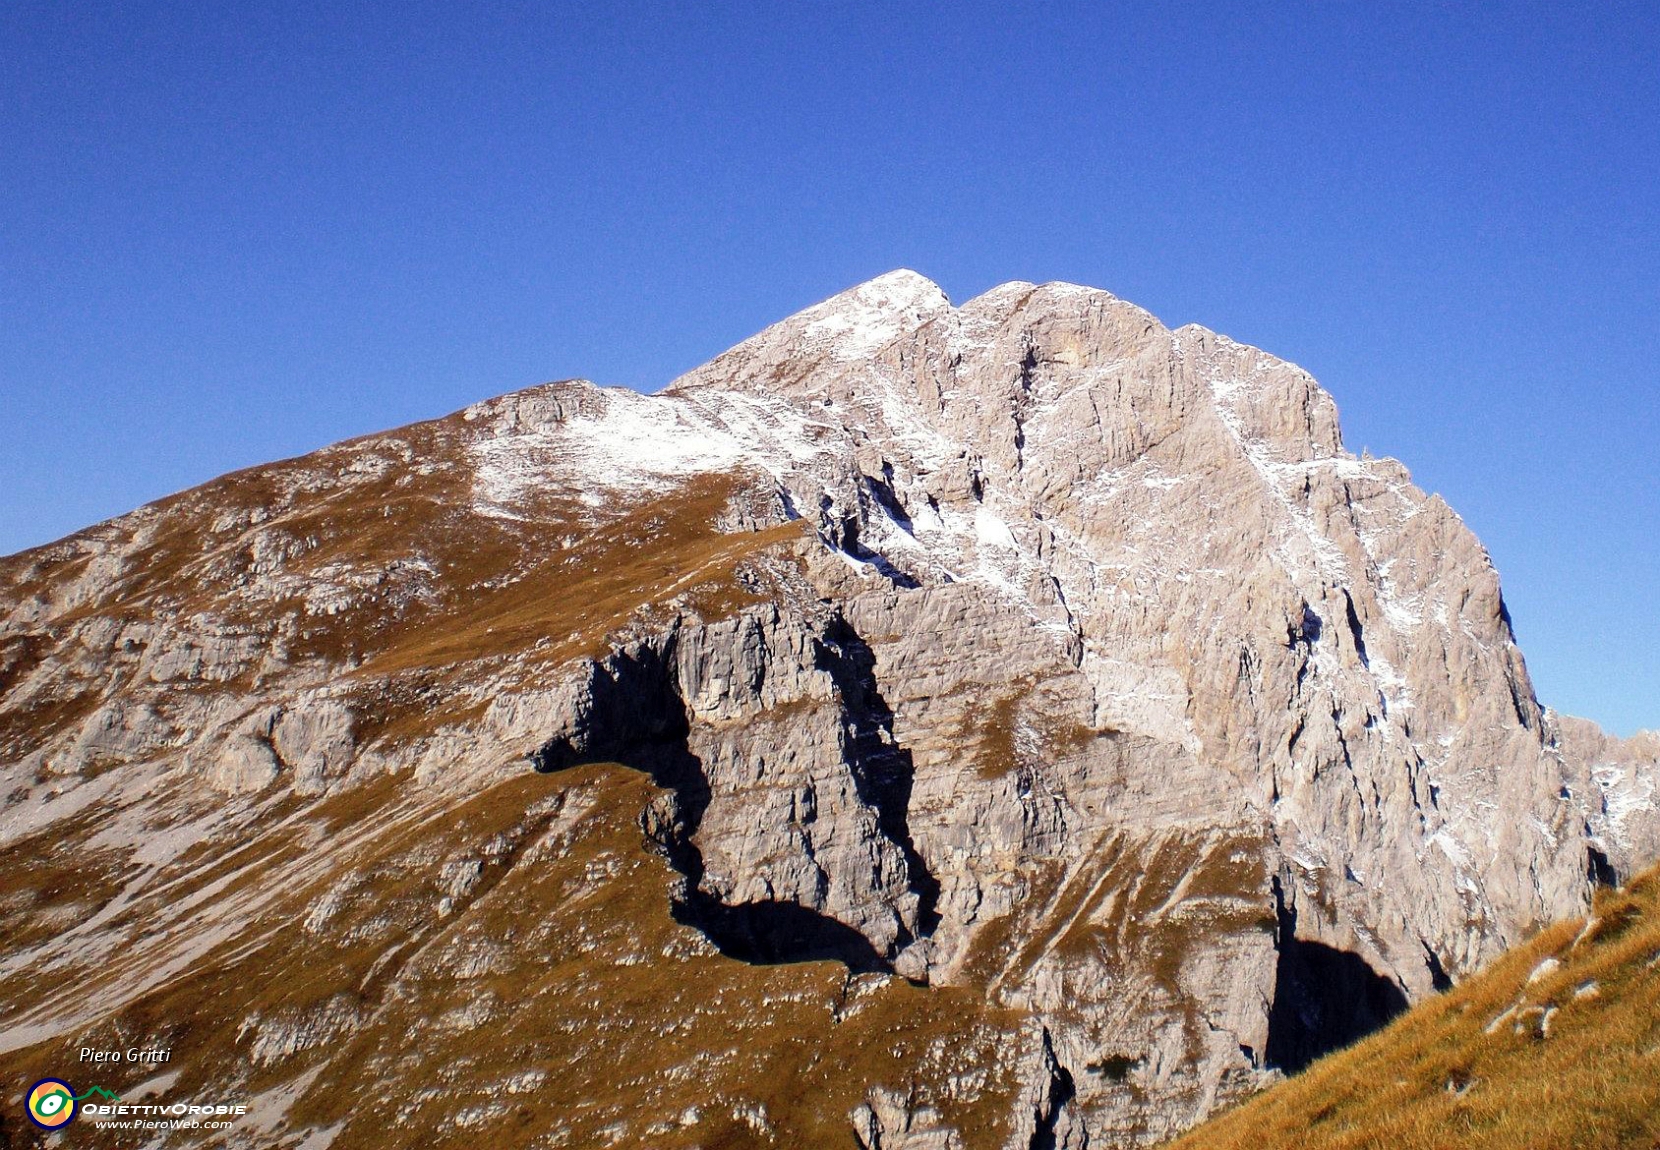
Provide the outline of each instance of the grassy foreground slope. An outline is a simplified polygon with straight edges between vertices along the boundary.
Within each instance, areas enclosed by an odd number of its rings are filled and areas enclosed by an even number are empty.
[[[1459,987],[1405,1014],[1391,1026],[1194,1130],[1170,1150],[1234,1150],[1473,1147],[1495,1150],[1660,1147],[1660,874],[1657,867],[1621,890],[1602,893],[1590,918],[1558,924]]]

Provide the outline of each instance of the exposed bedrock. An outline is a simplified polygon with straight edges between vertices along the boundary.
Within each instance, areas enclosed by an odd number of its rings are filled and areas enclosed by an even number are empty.
[[[784,320],[653,395],[568,380],[483,402],[453,416],[231,476],[0,564],[0,840],[51,857],[14,913],[41,958],[7,956],[32,995],[44,969],[67,1001],[102,986],[110,948],[142,919],[88,910],[146,876],[191,890],[263,830],[314,870],[349,869],[388,808],[429,829],[500,787],[548,786],[569,802],[567,834],[621,828],[568,878],[573,906],[600,908],[616,873],[660,882],[627,817],[587,807],[573,764],[621,761],[659,783],[638,824],[674,869],[673,914],[747,964],[839,959],[848,971],[738,967],[678,927],[647,951],[627,918],[584,922],[572,963],[596,977],[577,1000],[550,993],[525,1048],[550,1065],[581,1048],[585,1066],[609,1060],[635,1007],[598,1015],[600,972],[631,971],[667,1012],[694,960],[746,978],[846,978],[842,999],[876,986],[911,1011],[970,1009],[951,1050],[871,1073],[834,1106],[867,1149],[1152,1145],[1463,976],[1660,855],[1660,745],[1653,734],[1622,741],[1538,705],[1489,556],[1455,513],[1394,462],[1345,451],[1332,398],[1298,367],[1194,325],[1172,330],[1129,302],[1078,285],[1009,283],[956,307],[922,276],[896,271]],[[787,1116],[764,1109],[737,1039],[719,1037],[684,1077],[727,1099],[720,1109],[763,1143]],[[593,1091],[578,1140],[611,1141],[646,1095]],[[182,938],[218,938],[238,953],[254,918],[213,923],[189,900],[164,903]],[[164,985],[182,959],[163,950],[117,964],[141,985]],[[448,892],[439,853],[416,854],[387,874]],[[719,1138],[682,1104],[653,1118],[674,1138]],[[483,928],[469,944],[505,961],[530,935]],[[694,1014],[711,1025],[753,1010],[736,996]],[[790,1001],[842,1027],[844,1002]],[[52,902],[78,883],[97,894],[87,907]],[[507,1137],[507,1121],[478,1113],[480,1137]],[[549,779],[512,778],[528,757]]]
[[[1080,1123],[1110,1142],[1157,1141],[1280,1070],[1344,1043],[1585,900],[1600,848],[1572,792],[1577,782],[1531,689],[1488,557],[1446,504],[1415,489],[1400,464],[1345,453],[1331,399],[1301,370],[1197,327],[1171,332],[1133,305],[1068,285],[1009,285],[953,310],[927,281],[894,276],[766,332],[684,379],[657,401],[677,419],[756,442],[775,483],[825,546],[805,563],[838,621],[793,644],[756,619],[678,634],[672,655],[690,751],[706,772],[709,805],[680,804],[704,866],[695,886],[725,906],[795,904],[843,923],[933,982],[975,986],[1039,1019]],[[888,324],[869,356],[839,356],[836,331]],[[798,426],[820,427],[818,451],[782,446]]]
[[[813,620],[767,606],[714,625],[682,625],[598,660],[570,689],[565,729],[531,754],[537,770],[554,771],[580,762],[617,761],[649,772],[671,795],[643,815],[644,828],[686,879],[676,912],[736,957],[765,962],[836,956],[858,969],[894,966],[919,976],[926,968],[900,955],[932,927],[938,886],[912,844],[907,822],[912,770],[909,753],[892,740],[891,716],[872,677],[870,649],[844,619],[832,613]]]

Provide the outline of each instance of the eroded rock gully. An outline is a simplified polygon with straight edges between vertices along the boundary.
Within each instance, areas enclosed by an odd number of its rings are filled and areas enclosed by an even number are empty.
[[[644,829],[686,881],[676,900],[677,918],[703,931],[725,953],[757,963],[835,958],[858,970],[903,968],[924,976],[926,965],[901,955],[934,924],[938,885],[912,844],[907,818],[913,771],[909,753],[892,741],[891,716],[871,675],[871,649],[839,615],[827,612],[815,620],[793,617],[771,605],[710,626],[681,626],[611,653],[578,680],[556,723],[561,732],[528,755],[537,770],[551,773],[579,763],[613,761],[644,771],[670,793],[641,816]]]
[[[0,1015],[20,1075],[91,1034],[171,1026],[271,1111],[265,1142],[328,1127],[340,1147],[381,1143],[311,1083],[343,1081],[500,1144],[801,1145],[848,1139],[874,1147],[1104,1147],[1152,1144],[1452,982],[1660,853],[1655,738],[1620,741],[1538,705],[1488,556],[1449,507],[1415,488],[1402,464],[1345,452],[1332,399],[1301,369],[1194,325],[1174,330],[1105,291],[1012,283],[954,308],[928,280],[901,271],[778,323],[652,397],[568,380],[223,480],[0,563],[0,844],[9,872]],[[467,876],[530,807],[547,829],[476,890]],[[439,1085],[420,1077],[420,1055],[407,1042],[454,1060]]]

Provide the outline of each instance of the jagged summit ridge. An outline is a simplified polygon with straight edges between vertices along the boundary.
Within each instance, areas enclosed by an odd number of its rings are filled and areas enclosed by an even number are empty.
[[[831,502],[813,514],[817,491],[799,504],[833,543],[847,514],[949,577],[983,577],[1014,588],[1007,562],[980,563],[981,553],[1031,551],[999,517],[995,505],[1012,498],[1026,504],[1017,517],[1031,518],[1031,495],[1000,483],[990,505],[956,517],[940,514],[937,496],[922,491],[920,512],[902,524],[857,510],[865,492],[838,490],[849,435],[896,441],[912,473],[967,489],[999,472],[1055,468],[1068,438],[1102,429],[1094,380],[1134,364],[1111,350],[1140,340],[1134,355],[1147,357],[1151,339],[1163,356],[1172,394],[1155,397],[1171,424],[1207,412],[1228,435],[1221,449],[1244,456],[1274,490],[1297,480],[1299,469],[1325,459],[1346,477],[1376,474],[1404,483],[1406,470],[1392,460],[1359,461],[1343,452],[1332,400],[1301,370],[1193,325],[1172,334],[1146,312],[1103,291],[1067,284],[1007,283],[953,309],[937,286],[913,272],[896,271],[839,294],[760,333],[649,398],[621,389],[594,390],[562,401],[572,417],[549,425],[550,471],[540,477],[577,488],[649,486],[649,480],[749,467],[769,475],[785,489],[820,477]],[[1050,395],[1030,391],[1034,351],[1030,333],[1057,325],[1079,327],[1053,360],[1074,378],[1068,390]],[[520,443],[485,448],[483,506],[499,506],[492,492],[513,489],[513,473],[535,477]],[[1045,475],[1038,498],[1061,502],[1090,481],[1099,486],[1114,473],[1085,475],[1092,452],[1070,459],[1073,476]],[[1338,553],[1304,525],[1291,545],[1331,564]],[[1147,443],[1114,445],[1120,462],[1136,464]],[[1104,380],[1122,395],[1124,379]],[[503,401],[517,412],[523,396]],[[1149,475],[1142,483],[1177,482]],[[555,454],[567,461],[559,478]],[[1202,367],[1182,373],[1190,358]]]
[[[0,565],[0,851],[27,877],[41,856],[66,859],[20,895],[0,985],[9,1043],[42,1058],[102,1027],[179,1025],[216,1065],[275,1099],[326,1070],[338,1090],[418,1097],[509,1138],[506,1126],[383,1059],[354,1060],[341,1042],[437,1049],[474,1032],[545,1086],[587,1092],[540,1131],[555,1141],[745,1139],[762,1146],[857,1136],[868,1145],[1129,1145],[1153,1142],[1586,904],[1590,877],[1625,874],[1660,850],[1653,747],[1616,743],[1538,707],[1486,552],[1443,502],[1416,489],[1402,465],[1345,451],[1332,398],[1298,367],[1193,325],[1174,330],[1103,290],[1008,283],[955,307],[921,275],[881,276],[774,325],[652,396],[572,380],[502,396],[438,420],[226,478]],[[834,1045],[868,1004],[905,1057],[841,1076],[807,1109],[770,1089],[848,1057]],[[799,1035],[734,1037],[785,1001],[822,1014],[803,1026],[832,1045],[795,1064],[752,1065],[743,1050],[799,1049]],[[697,1067],[615,1082],[605,1068],[699,1047]],[[209,903],[170,897],[233,866],[239,878]],[[729,1002],[683,1011],[676,985],[722,984]],[[89,912],[64,891],[119,892],[120,915]],[[187,1003],[167,997],[185,959],[207,972]],[[524,1005],[504,1012],[490,995],[506,978]]]

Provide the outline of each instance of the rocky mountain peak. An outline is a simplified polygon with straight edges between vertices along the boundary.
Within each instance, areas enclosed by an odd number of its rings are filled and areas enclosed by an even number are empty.
[[[738,387],[780,392],[803,377],[801,372],[773,373],[751,370],[754,365],[774,365],[781,357],[791,359],[800,367],[821,363],[852,363],[866,359],[894,341],[951,311],[950,303],[940,286],[908,269],[898,269],[848,289],[768,327],[670,385],[670,392],[705,386]]]
[[[1306,372],[1194,324],[1173,333],[1148,312],[1099,289],[1064,283],[1007,282],[954,308],[935,284],[909,271],[896,271],[860,285],[772,326],[671,385],[669,394],[734,391],[811,398],[869,408],[876,398],[950,437],[985,437],[993,446],[1022,431],[1007,426],[1062,395],[1044,384],[1094,392],[1099,385],[1121,386],[1101,377],[1142,361],[1165,360],[1161,392],[1134,396],[1138,416],[1183,422],[1204,410],[1213,411],[1235,439],[1301,459],[1342,453],[1335,405]]]
[[[1653,741],[1622,743],[1538,706],[1486,551],[1445,503],[1416,489],[1401,464],[1347,453],[1332,398],[1298,367],[1194,325],[1175,330],[1106,291],[1010,282],[956,307],[924,277],[900,270],[771,326],[654,396],[570,380],[487,400],[451,416],[228,477],[0,564],[0,861],[12,877],[0,991],[6,1056],[37,1078],[92,1037],[165,1027],[287,1121],[374,1135],[322,1096],[404,1098],[508,1142],[799,1145],[857,1138],[866,1146],[1134,1146],[1156,1141],[1477,967],[1538,925],[1582,910],[1593,886],[1660,854]],[[530,1126],[477,1099],[541,1090]],[[441,1048],[456,1068],[441,1090],[408,1069]]]

